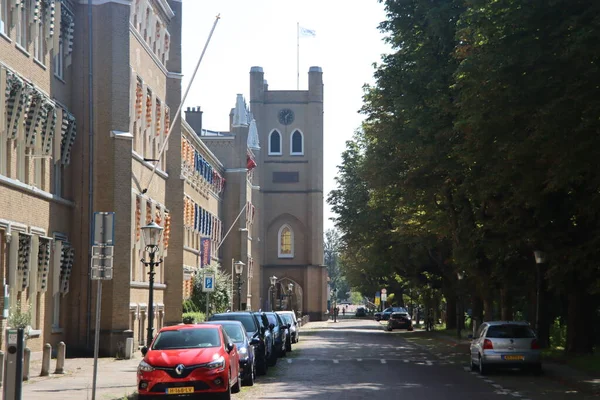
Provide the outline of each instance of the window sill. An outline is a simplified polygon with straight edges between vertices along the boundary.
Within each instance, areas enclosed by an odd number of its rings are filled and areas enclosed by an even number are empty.
[[[17,43],[16,42],[15,47],[25,55],[28,57],[31,57],[30,53],[27,50]]]
[[[268,155],[271,156],[282,156],[282,153],[270,153],[269,151]]]
[[[41,61],[34,57],[34,63],[35,63],[39,66],[44,70],[47,70],[47,68],[42,61]]]
[[[53,326],[51,332],[53,334],[58,334],[63,333],[63,328],[57,327],[58,326]]]
[[[12,41],[8,35],[2,32],[0,32],[0,37],[1,37],[10,43],[12,43]]]
[[[292,255],[278,255],[278,258],[281,259],[292,259],[295,257]]]
[[[304,156],[304,153],[290,153],[291,156]]]

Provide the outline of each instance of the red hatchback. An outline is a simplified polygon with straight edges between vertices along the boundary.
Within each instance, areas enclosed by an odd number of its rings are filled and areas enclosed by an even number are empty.
[[[204,393],[221,393],[224,399],[229,399],[232,393],[240,391],[239,370],[239,357],[236,346],[220,325],[201,324],[203,325],[179,325],[162,328],[151,344],[150,349],[142,348],[143,360],[139,363],[137,376],[139,399],[171,398],[180,395],[190,395]]]

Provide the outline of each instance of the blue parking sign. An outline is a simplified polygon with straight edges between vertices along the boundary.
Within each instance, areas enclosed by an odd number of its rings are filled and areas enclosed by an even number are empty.
[[[203,292],[210,292],[214,291],[214,278],[215,280],[214,274],[206,274],[204,275],[203,284]]]

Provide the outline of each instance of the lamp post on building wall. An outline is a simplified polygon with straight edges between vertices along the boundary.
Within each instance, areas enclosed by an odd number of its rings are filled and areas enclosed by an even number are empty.
[[[241,293],[242,285],[245,281],[242,281],[242,276],[243,268],[245,265],[243,262],[239,261],[235,263],[235,272],[237,276],[237,283],[238,305],[238,311],[241,311]]]
[[[269,289],[270,293],[271,308],[271,312],[275,310],[275,286],[277,282],[277,278],[276,276],[272,276],[268,279],[270,279],[270,283],[271,285]]]
[[[288,310],[291,311],[292,311],[291,302],[293,293],[294,285],[294,284],[290,282],[288,285],[288,298],[287,302]]]
[[[143,238],[146,252],[148,253],[149,261],[142,259],[141,261],[143,265],[149,267],[149,305],[148,322],[146,346],[149,346],[153,338],[154,322],[154,309],[153,305],[154,299],[154,279],[155,273],[154,268],[162,263],[162,257],[155,261],[155,258],[160,249],[160,243],[162,239],[163,228],[153,221],[152,220],[149,224],[141,228]]]

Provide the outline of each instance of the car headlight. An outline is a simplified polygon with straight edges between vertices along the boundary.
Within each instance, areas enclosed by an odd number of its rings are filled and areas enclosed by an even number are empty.
[[[149,364],[143,360],[142,360],[138,366],[138,372],[150,372],[154,371],[154,367]]]
[[[239,353],[240,355],[244,355],[244,356],[248,354],[248,349],[245,347],[240,347],[239,349]]]
[[[206,368],[211,369],[217,369],[224,368],[225,364],[225,360],[222,356],[220,357],[214,361],[210,362],[211,363],[206,364]]]

